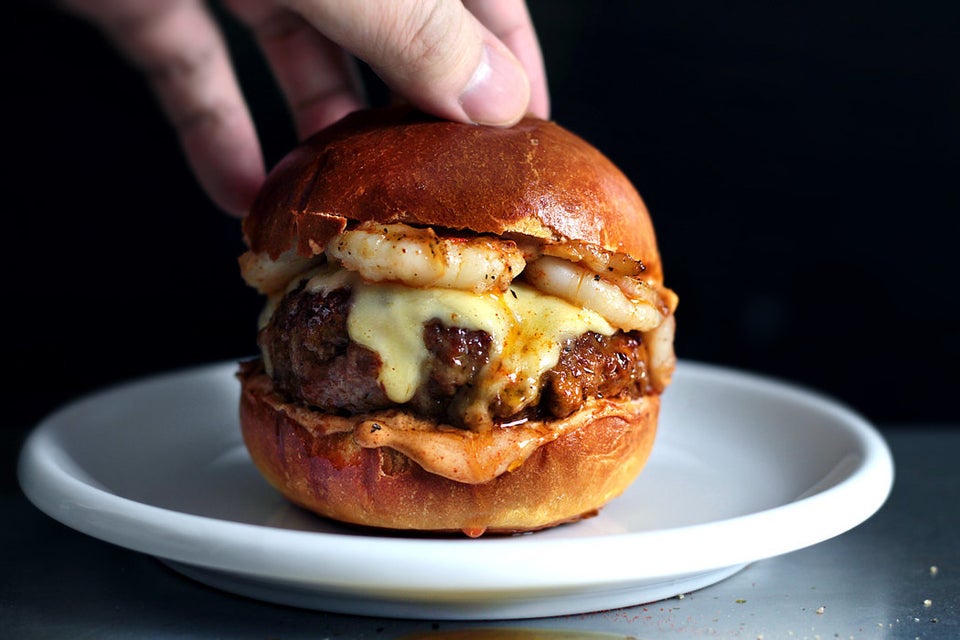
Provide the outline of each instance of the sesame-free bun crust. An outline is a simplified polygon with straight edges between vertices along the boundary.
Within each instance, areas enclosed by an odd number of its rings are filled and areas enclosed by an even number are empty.
[[[248,281],[264,282],[263,271],[295,271],[299,263],[323,252],[327,242],[353,222],[397,223],[529,238],[546,243],[584,242],[643,261],[647,281],[660,281],[660,258],[651,221],[642,198],[621,171],[596,148],[554,122],[528,117],[509,129],[441,121],[405,106],[356,111],[298,145],[273,168],[244,221],[244,234],[249,250],[241,263]]]
[[[644,467],[654,442],[660,396],[652,395],[629,401],[614,401],[616,408],[540,447],[517,468],[481,484],[460,483],[428,472],[401,453],[387,447],[365,448],[358,444],[350,431],[344,432],[338,424],[342,419],[287,404],[274,390],[269,378],[255,367],[244,366],[239,373],[241,385],[240,421],[245,444],[262,476],[292,502],[318,514],[340,522],[376,528],[422,532],[507,533],[537,530],[590,516],[626,489]]]

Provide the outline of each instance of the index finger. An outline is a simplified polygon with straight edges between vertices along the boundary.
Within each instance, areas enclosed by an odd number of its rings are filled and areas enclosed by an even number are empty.
[[[237,17],[249,26],[266,58],[286,100],[294,119],[299,137],[304,138],[334,122],[346,114],[363,106],[361,83],[353,61],[339,45],[330,40],[299,14],[275,3],[262,0],[229,0],[228,5]]]

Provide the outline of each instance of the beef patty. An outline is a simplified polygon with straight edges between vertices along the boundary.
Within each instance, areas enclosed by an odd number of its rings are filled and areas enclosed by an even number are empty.
[[[352,341],[347,332],[347,317],[350,306],[350,290],[338,289],[327,294],[308,292],[303,287],[288,294],[278,305],[269,321],[259,332],[258,343],[270,362],[275,389],[290,398],[324,412],[350,415],[393,407],[378,379],[381,362],[377,353]],[[538,419],[564,418],[579,410],[587,399],[593,397],[637,397],[654,391],[647,373],[647,353],[639,332],[617,332],[609,337],[588,331],[563,345],[557,365],[542,376],[539,400],[519,415],[507,415],[497,406],[491,407],[492,416],[504,421],[526,417]],[[452,408],[461,389],[468,388],[488,361],[491,339],[487,332],[446,325],[435,319],[423,325],[423,340],[429,354],[426,379],[403,408],[422,417],[463,427]]]

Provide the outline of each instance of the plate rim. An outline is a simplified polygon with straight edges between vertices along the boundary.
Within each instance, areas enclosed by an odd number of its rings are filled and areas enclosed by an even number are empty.
[[[585,571],[569,571],[566,580],[554,573],[537,580],[536,556],[548,557],[551,563],[589,543],[595,537],[541,538],[533,536],[469,539],[411,538],[294,530],[181,512],[119,496],[70,474],[61,463],[69,460],[66,450],[52,457],[50,448],[63,420],[82,405],[108,396],[188,376],[232,376],[238,361],[228,361],[178,369],[123,382],[77,398],[51,413],[32,430],[21,449],[17,472],[22,491],[36,507],[58,521],[91,536],[139,552],[198,567],[328,589],[343,588],[382,594],[401,591],[424,598],[449,590],[477,592],[513,590],[530,593],[547,588],[587,588],[708,571],[758,561],[819,543],[860,525],[882,507],[893,488],[894,472],[892,455],[882,435],[861,416],[842,403],[818,391],[786,381],[720,365],[680,359],[676,378],[730,384],[800,401],[827,412],[854,437],[863,454],[857,466],[847,471],[846,476],[824,489],[767,509],[724,519],[663,529],[603,534],[604,557],[623,556],[638,545],[693,546],[707,528],[715,534],[730,535],[743,525],[764,528],[788,509],[798,517],[815,517],[856,489],[870,488],[857,510],[846,509],[829,527],[821,527],[816,536],[793,533],[732,553],[715,555],[714,562],[706,562],[696,553],[646,568],[641,575],[624,576],[620,569],[598,561]],[[319,574],[287,560],[278,564],[248,553],[246,565],[238,568],[235,555],[250,545],[250,539],[267,531],[301,545],[309,541],[321,550],[334,540],[337,554],[347,558],[360,553],[372,562],[401,560],[389,575],[404,577],[403,581],[385,580],[386,575],[349,573],[345,567]],[[456,560],[465,546],[501,557],[522,555],[525,547],[536,546],[537,553],[527,559],[533,570],[524,572],[526,579],[513,581],[505,588],[501,570],[470,576],[469,585],[454,585],[448,577],[438,581],[423,569],[424,555],[418,551],[429,550],[429,565],[439,567]],[[219,554],[198,556],[192,549],[191,540],[210,527],[216,527],[223,551]],[[139,542],[96,520],[103,517],[148,528]],[[320,552],[314,560],[331,554]],[[63,499],[74,495],[73,504]]]

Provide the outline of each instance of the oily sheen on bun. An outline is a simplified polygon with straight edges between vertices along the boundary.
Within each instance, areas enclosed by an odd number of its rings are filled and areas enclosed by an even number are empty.
[[[322,516],[351,525],[417,532],[509,533],[537,530],[590,516],[626,489],[645,465],[655,440],[661,394],[669,384],[675,363],[673,348],[675,296],[665,285],[651,217],[632,183],[599,150],[554,122],[528,117],[506,130],[437,120],[405,106],[357,111],[297,146],[272,170],[242,226],[248,250],[239,258],[243,278],[266,297],[257,335],[260,356],[241,364],[241,429],[250,455],[263,476],[291,501]]]

